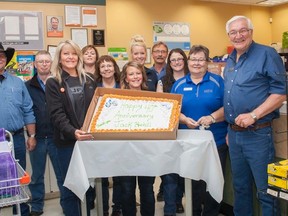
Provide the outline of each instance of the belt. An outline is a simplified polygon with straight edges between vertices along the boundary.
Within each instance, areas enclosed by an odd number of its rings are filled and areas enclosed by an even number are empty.
[[[272,123],[270,122],[263,122],[265,123],[254,124],[247,127],[248,128],[241,127],[237,125],[233,124],[229,124],[230,128],[235,131],[253,131],[263,128],[267,127],[272,126]]]
[[[23,132],[25,130],[22,128],[16,131],[12,131],[10,132],[13,136],[19,134]]]

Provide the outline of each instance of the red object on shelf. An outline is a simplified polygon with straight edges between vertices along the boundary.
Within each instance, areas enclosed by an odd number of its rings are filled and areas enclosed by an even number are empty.
[[[227,53],[230,54],[231,54],[234,48],[233,46],[227,46]]]

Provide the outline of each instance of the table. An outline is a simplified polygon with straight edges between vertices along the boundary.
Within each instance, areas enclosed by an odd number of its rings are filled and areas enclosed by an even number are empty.
[[[85,193],[89,187],[91,182],[96,178],[118,176],[159,176],[170,173],[176,173],[185,178],[186,191],[191,190],[191,181],[186,179],[203,180],[207,183],[207,189],[215,200],[219,202],[222,200],[224,183],[224,180],[217,150],[213,135],[210,131],[200,130],[178,130],[177,136],[177,140],[106,140],[78,141],[76,142],[68,170],[64,184],[64,186],[68,188],[72,191],[84,202]],[[186,215],[192,215],[192,203],[191,192],[185,193],[186,201]],[[102,216],[103,212],[100,204],[98,206],[98,215]],[[96,183],[96,189],[102,189],[99,185],[102,182],[98,179],[98,187]],[[101,203],[102,196],[96,196],[101,199],[96,203]],[[97,194],[102,194],[99,190]]]

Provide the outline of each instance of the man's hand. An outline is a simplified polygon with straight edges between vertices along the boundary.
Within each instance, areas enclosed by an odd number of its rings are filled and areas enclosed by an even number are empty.
[[[33,151],[35,149],[36,145],[37,142],[35,137],[28,137],[26,143],[26,147],[28,151]]]

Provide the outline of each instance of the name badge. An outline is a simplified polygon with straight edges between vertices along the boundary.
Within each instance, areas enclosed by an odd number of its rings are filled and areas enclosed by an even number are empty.
[[[194,89],[191,87],[186,87],[182,90],[187,91],[192,91]]]

